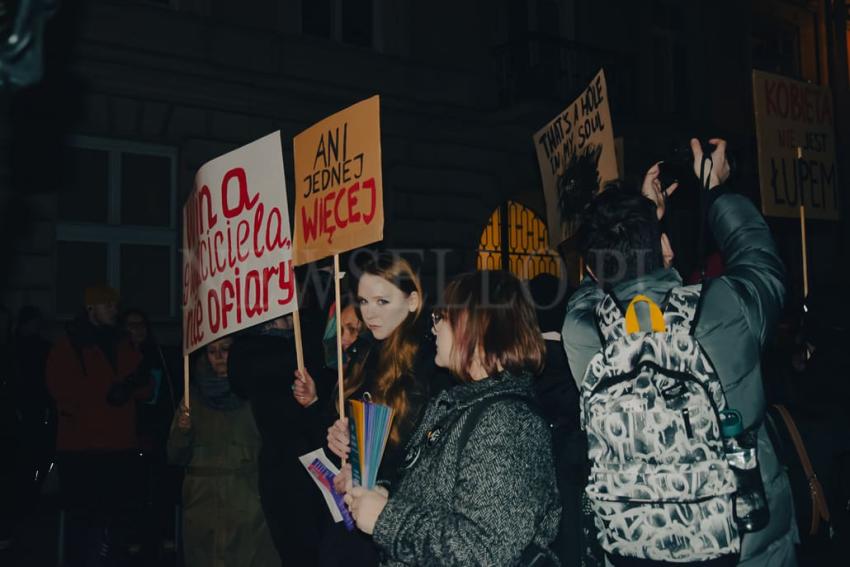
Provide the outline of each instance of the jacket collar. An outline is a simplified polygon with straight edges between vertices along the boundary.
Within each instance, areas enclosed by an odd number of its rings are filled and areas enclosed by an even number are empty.
[[[683,281],[679,273],[673,268],[663,268],[645,275],[623,282],[615,286],[612,291],[615,298],[622,302],[628,302],[634,297],[639,294],[645,295],[656,302],[660,302],[672,288],[681,286]]]
[[[438,397],[438,403],[464,408],[486,398],[507,393],[523,395],[533,398],[532,381],[531,373],[524,373],[514,374],[508,371],[504,371],[478,381],[464,382],[440,393]]]

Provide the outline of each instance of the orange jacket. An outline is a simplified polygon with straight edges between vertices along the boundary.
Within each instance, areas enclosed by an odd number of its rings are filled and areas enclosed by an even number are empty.
[[[135,449],[137,445],[136,432],[136,411],[134,398],[119,406],[109,405],[106,400],[110,387],[115,383],[125,379],[136,370],[141,358],[127,339],[115,337],[115,368],[90,333],[92,327],[86,323],[80,323],[69,329],[69,335],[61,338],[52,348],[47,361],[46,374],[47,386],[56,403],[58,416],[57,451],[103,451]],[[135,399],[144,399],[150,396],[151,386],[149,382],[145,386],[134,390]]]

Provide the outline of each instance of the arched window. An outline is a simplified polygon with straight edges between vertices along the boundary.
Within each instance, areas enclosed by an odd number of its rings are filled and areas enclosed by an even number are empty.
[[[560,278],[561,263],[557,254],[549,248],[547,226],[533,211],[521,204],[513,201],[508,201],[494,211],[481,234],[477,258],[477,269],[482,270],[508,269],[519,278],[529,280],[542,273],[547,273]],[[506,255],[508,260],[507,265],[502,262]]]

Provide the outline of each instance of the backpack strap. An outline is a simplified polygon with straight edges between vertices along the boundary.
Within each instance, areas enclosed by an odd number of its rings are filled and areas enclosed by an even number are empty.
[[[475,404],[464,412],[467,416],[464,422],[458,438],[459,455],[463,453],[470,437],[475,428],[478,423],[483,412],[490,407],[504,400],[519,400],[525,402],[536,414],[540,416],[548,423],[540,408],[534,399],[524,395],[516,393],[505,393],[495,395],[480,402]]]
[[[622,338],[626,334],[625,327],[625,311],[622,309],[617,300],[612,294],[608,293],[597,305],[595,309],[596,323],[602,344],[604,345]]]
[[[830,513],[823,488],[813,468],[804,443],[795,422],[785,406],[776,404],[773,406],[782,418],[795,448],[806,477],[812,502],[812,516],[809,535],[814,535],[818,533],[821,521],[830,522]]]
[[[458,438],[458,461],[463,453],[470,437],[479,421],[483,412],[490,407],[504,400],[516,400],[523,401],[536,414],[541,417],[548,423],[540,407],[533,398],[516,393],[505,393],[495,395],[476,404],[464,412],[467,416]],[[555,563],[550,559],[551,552],[532,541],[523,551],[518,564],[530,567],[555,567]]]
[[[702,290],[702,284],[690,286],[675,287],[669,291],[664,301],[664,317],[669,333],[693,335],[701,306]]]

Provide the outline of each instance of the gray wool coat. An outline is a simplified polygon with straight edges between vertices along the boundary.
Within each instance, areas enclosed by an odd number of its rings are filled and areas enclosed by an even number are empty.
[[[531,377],[513,376],[506,372],[476,382],[465,383],[443,392],[431,401],[408,446],[406,469],[377,521],[373,536],[382,553],[382,565],[478,565],[501,566],[516,565],[525,548],[532,542],[545,549],[557,533],[561,511],[555,479],[549,426],[524,400],[512,398],[498,400],[483,411],[462,452],[458,439],[471,406],[487,398],[505,393],[517,394],[532,399]]]

